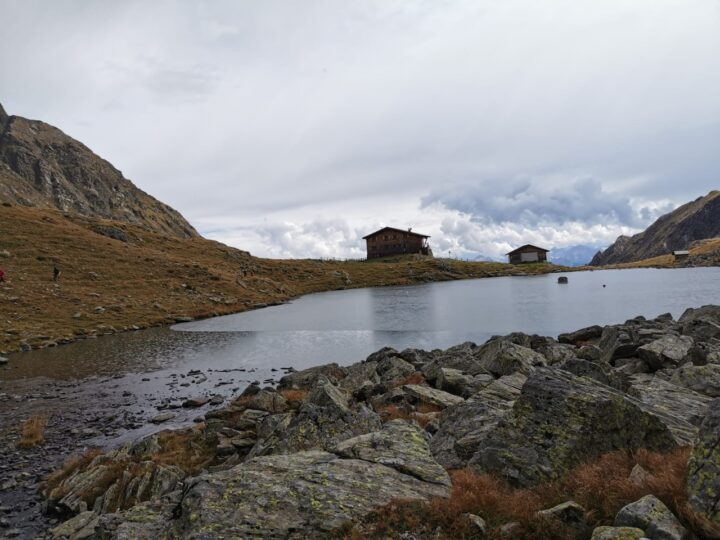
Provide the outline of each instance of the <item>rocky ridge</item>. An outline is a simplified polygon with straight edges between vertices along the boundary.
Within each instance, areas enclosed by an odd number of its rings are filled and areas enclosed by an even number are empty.
[[[516,333],[493,338],[483,345],[467,343],[442,351],[381,349],[360,363],[344,367],[332,363],[283,376],[276,388],[253,384],[227,406],[207,412],[191,429],[161,432],[111,452],[78,460],[49,479],[43,488],[48,513],[70,518],[48,534],[53,538],[221,538],[225,537],[318,538],[340,537],[349,525],[359,525],[373,510],[394,500],[436,500],[448,497],[453,486],[446,470],[463,468],[500,478],[512,486],[527,488],[562,479],[572,468],[615,450],[664,452],[695,445],[688,467],[687,498],[696,519],[690,524],[651,492],[626,506],[609,522],[592,521],[593,512],[570,501],[542,511],[542,519],[563,521],[576,538],[610,538],[689,539],[693,533],[710,539],[720,535],[718,449],[717,367],[720,363],[720,305],[687,310],[677,321],[667,314],[650,320],[640,317],[612,326],[587,328],[553,338]],[[483,516],[467,516],[480,538],[512,538],[513,523],[491,529]],[[450,531],[397,530],[397,538],[450,538]],[[634,469],[631,476],[642,479],[651,473]]]
[[[622,235],[615,242],[603,251],[597,253],[590,262],[590,266],[599,266],[637,261],[651,258],[669,253],[675,250],[689,250],[693,242],[720,236],[720,191],[712,191],[706,195],[688,203],[661,217],[644,231],[630,237]]]
[[[141,226],[151,231],[180,238],[198,237],[198,233],[178,212],[139,189],[118,170],[81,143],[54,127],[44,122],[8,115],[0,104],[0,203],[43,208],[55,208],[63,212],[130,223]]]

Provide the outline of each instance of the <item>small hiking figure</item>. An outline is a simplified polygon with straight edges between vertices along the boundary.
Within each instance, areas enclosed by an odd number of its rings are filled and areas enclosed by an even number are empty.
[[[0,269],[0,283],[5,281],[5,273],[3,269],[1,267]]]
[[[60,269],[54,263],[53,268],[53,281],[56,282],[59,280],[60,273]]]

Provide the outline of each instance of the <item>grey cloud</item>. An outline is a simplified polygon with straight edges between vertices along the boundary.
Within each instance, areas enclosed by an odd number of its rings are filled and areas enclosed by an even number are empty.
[[[422,207],[437,203],[447,208],[470,215],[475,221],[488,224],[499,223],[518,223],[531,226],[546,224],[562,224],[568,222],[580,222],[588,224],[614,223],[634,227],[644,227],[656,214],[646,206],[635,211],[628,196],[607,192],[598,180],[589,179],[571,181],[551,183],[541,180],[502,181],[472,185],[461,185],[433,191],[422,199]]]

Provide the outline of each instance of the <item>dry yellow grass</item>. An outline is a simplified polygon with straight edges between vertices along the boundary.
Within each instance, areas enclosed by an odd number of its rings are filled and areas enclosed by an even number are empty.
[[[47,424],[47,418],[43,416],[33,416],[21,423],[20,428],[20,439],[16,445],[20,448],[30,448],[42,444],[45,440],[44,435],[44,431]]]
[[[6,271],[6,281],[0,284],[0,310],[3,329],[0,333],[0,353],[17,350],[24,346],[39,347],[72,341],[79,336],[111,333],[133,328],[169,324],[181,317],[200,318],[243,311],[267,304],[282,302],[307,293],[357,287],[395,285],[518,274],[548,273],[562,268],[546,264],[514,266],[506,264],[403,258],[392,260],[345,262],[310,260],[277,260],[256,258],[242,251],[202,238],[181,239],[159,235],[130,224],[65,215],[56,210],[0,206],[0,252],[8,251],[9,257],[0,256],[0,266]],[[99,225],[120,230],[127,238],[127,243],[96,233]],[[52,278],[53,264],[62,272],[56,284]]]

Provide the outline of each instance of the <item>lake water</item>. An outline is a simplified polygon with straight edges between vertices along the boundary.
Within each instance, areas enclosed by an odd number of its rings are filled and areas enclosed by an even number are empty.
[[[467,340],[482,342],[493,335],[519,331],[553,336],[588,325],[618,323],[637,315],[652,317],[670,311],[677,318],[686,308],[720,302],[720,268],[664,269],[611,270],[570,273],[568,285],[557,284],[558,274],[521,277],[507,277],[434,283],[413,286],[358,289],[312,294],[283,305],[174,326],[88,340],[61,347],[12,355],[9,369],[0,370],[0,381],[33,377],[76,378],[191,369],[244,370],[249,375],[238,381],[274,377],[272,369],[289,366],[299,369],[328,362],[353,363],[384,346],[441,349]]]
[[[10,364],[0,369],[0,429],[7,428],[18,416],[43,415],[58,419],[56,429],[65,430],[64,423],[80,414],[90,418],[113,417],[120,413],[135,418],[123,428],[110,430],[85,442],[107,448],[145,435],[163,427],[184,425],[206,410],[178,408],[185,399],[200,395],[230,398],[254,381],[268,384],[277,381],[285,372],[282,367],[303,368],[330,362],[353,364],[383,346],[425,348],[445,348],[464,341],[482,342],[494,335],[520,331],[552,336],[593,324],[619,323],[637,315],[652,317],[668,312],[678,318],[686,308],[720,302],[720,268],[659,270],[645,269],[570,273],[568,285],[557,284],[558,274],[527,277],[508,277],[426,284],[414,286],[345,290],[309,295],[287,304],[224,317],[82,341],[65,346],[10,355]],[[162,408],[173,408],[177,418],[160,426],[147,423]]]

